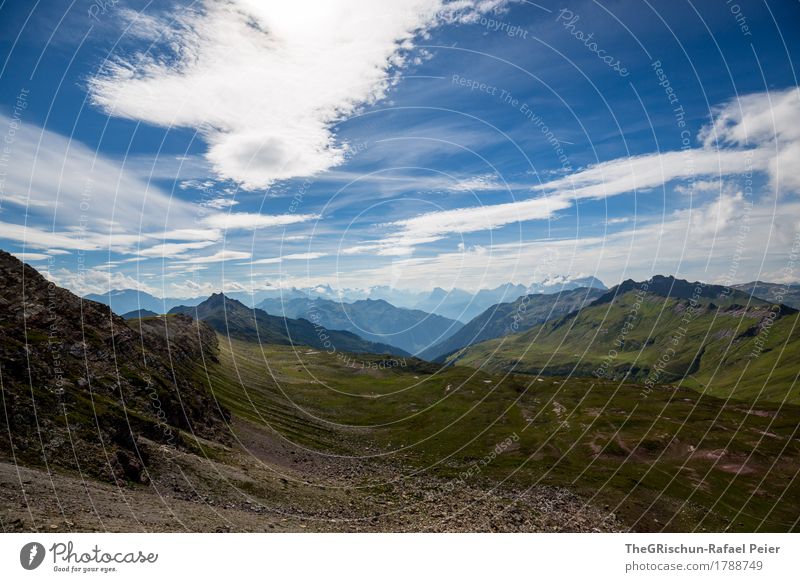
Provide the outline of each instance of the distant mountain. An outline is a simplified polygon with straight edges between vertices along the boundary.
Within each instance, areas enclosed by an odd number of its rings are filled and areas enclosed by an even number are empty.
[[[440,287],[436,287],[429,293],[415,303],[414,308],[427,312],[463,322],[467,322],[471,319],[469,311],[470,303],[472,302],[474,295],[466,291],[459,289],[453,289],[448,291]]]
[[[470,345],[487,340],[525,331],[536,325],[572,312],[581,308],[604,293],[599,289],[579,288],[558,293],[525,295],[512,302],[498,304],[491,307],[471,321],[450,337],[421,353],[419,356],[432,362]]]
[[[733,285],[733,288],[754,296],[760,299],[774,303],[781,303],[800,310],[800,284],[787,284],[771,283],[759,281],[754,281],[749,283]]]
[[[441,288],[436,288],[427,296],[416,304],[415,308],[441,315],[467,323],[495,304],[512,302],[525,295],[532,294],[548,294],[581,288],[608,289],[602,282],[594,277],[586,277],[572,278],[563,276],[549,277],[541,282],[537,282],[527,286],[520,284],[506,283],[491,289],[482,289],[474,294],[458,289],[454,289],[449,292]]]
[[[328,284],[302,288],[270,288],[252,292],[242,291],[230,291],[225,293],[228,298],[237,300],[249,308],[258,306],[265,301],[277,299],[286,302],[296,298],[315,299],[324,299],[337,302],[352,303],[366,299],[384,300],[396,307],[418,310],[466,323],[493,305],[503,302],[510,302],[526,294],[539,293],[552,293],[583,287],[606,289],[602,282],[593,277],[580,277],[552,276],[528,286],[522,284],[504,283],[492,289],[482,289],[475,293],[456,288],[449,291],[439,287],[429,291],[420,291],[381,286],[358,288],[334,288]],[[204,296],[189,298],[156,297],[146,292],[133,289],[116,289],[106,293],[85,295],[87,299],[110,305],[113,311],[118,314],[144,309],[158,313],[166,313],[176,306],[194,306],[205,300]],[[274,307],[274,301],[269,304]]]
[[[158,314],[152,311],[145,309],[141,309],[122,314],[122,317],[127,320],[144,318],[149,317],[157,316]]]
[[[199,361],[216,361],[217,337],[209,327],[185,317],[128,322],[111,312],[106,305],[81,299],[65,289],[54,286],[31,267],[0,250],[0,311],[3,412],[0,416],[0,456],[14,456],[17,464],[59,466],[108,481],[146,483],[148,476],[142,464],[150,445],[188,448],[196,436],[225,441],[228,416],[197,377]]]
[[[144,291],[133,289],[118,289],[99,294],[88,294],[83,298],[110,306],[112,310],[119,315],[142,309],[158,313],[165,313],[177,305],[195,305],[203,300],[203,297],[189,298],[158,298]]]
[[[594,276],[571,277],[561,276],[548,276],[542,281],[531,284],[528,289],[528,293],[556,293],[565,290],[570,290],[580,288],[588,288],[604,290],[608,289],[604,283]]]
[[[391,345],[367,341],[352,332],[331,330],[305,319],[297,319],[272,315],[261,309],[248,307],[239,301],[227,297],[221,293],[217,293],[195,306],[179,306],[171,309],[169,314],[185,314],[205,322],[218,332],[239,339],[271,344],[288,345],[303,345],[334,352],[372,353],[405,356],[410,355],[406,351]]]
[[[457,321],[422,311],[395,307],[386,301],[368,299],[347,303],[322,299],[306,299],[298,298],[287,301],[279,299],[267,299],[259,304],[260,308],[271,314],[310,320],[329,329],[350,331],[370,341],[381,342],[396,346],[414,355],[457,332],[464,325]]]
[[[490,369],[559,376],[574,375],[609,380],[631,379],[645,384],[682,382],[683,386],[700,389],[715,396],[800,402],[800,386],[796,384],[797,356],[800,351],[800,329],[797,310],[784,305],[775,305],[735,289],[658,276],[647,282],[626,281],[601,296],[581,310],[536,326],[525,332],[475,344],[449,358],[450,362]]]

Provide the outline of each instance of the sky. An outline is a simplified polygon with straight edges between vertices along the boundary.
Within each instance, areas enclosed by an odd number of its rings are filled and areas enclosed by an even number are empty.
[[[280,3],[240,0],[189,2],[0,1],[0,246],[79,294],[129,288],[172,297],[328,284],[336,288],[479,289],[510,282],[528,284],[555,276],[596,276],[608,285],[658,274],[725,284],[759,280],[797,282],[800,247],[800,98],[795,61],[800,54],[800,2],[539,2],[491,0],[303,1]]]

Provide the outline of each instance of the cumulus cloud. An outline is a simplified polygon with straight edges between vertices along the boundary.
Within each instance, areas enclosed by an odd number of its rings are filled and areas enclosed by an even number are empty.
[[[339,164],[346,158],[347,145],[337,143],[330,126],[366,105],[384,98],[394,79],[393,73],[404,68],[415,39],[441,23],[473,21],[478,13],[497,8],[503,0],[397,0],[389,3],[364,0],[311,0],[269,3],[258,0],[205,0],[198,10],[183,10],[160,19],[137,20],[133,31],[147,41],[160,36],[155,50],[112,61],[103,73],[89,80],[92,101],[111,114],[164,126],[186,126],[201,131],[208,144],[207,158],[218,175],[252,189],[266,187],[276,180],[311,175]]]

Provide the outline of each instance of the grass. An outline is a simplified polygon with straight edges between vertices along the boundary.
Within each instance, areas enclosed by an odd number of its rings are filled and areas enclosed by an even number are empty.
[[[796,356],[800,351],[800,328],[797,313],[778,318],[770,328],[763,327],[770,308],[765,305],[756,305],[749,308],[721,310],[707,300],[694,315],[687,316],[688,301],[649,296],[637,306],[634,293],[627,293],[611,303],[590,306],[572,316],[538,326],[524,333],[476,344],[450,359],[460,365],[533,374],[594,376],[645,382],[650,378],[659,383],[675,383],[721,397],[732,397],[745,400],[800,403]],[[665,357],[663,369],[654,374],[658,363]]]
[[[382,356],[356,356],[359,366],[350,368],[340,356],[310,349],[262,345],[220,337],[220,363],[209,366],[206,377],[215,396],[239,418],[270,427],[293,441],[334,453],[375,456],[444,478],[459,480],[472,466],[472,478],[524,487],[540,484],[566,486],[613,512],[637,530],[798,531],[800,489],[795,479],[800,455],[800,441],[796,435],[800,410],[797,406],[724,400],[684,388],[660,385],[647,394],[639,384],[584,379],[541,378],[490,373],[465,367],[437,368],[410,358],[403,367],[376,369]]]

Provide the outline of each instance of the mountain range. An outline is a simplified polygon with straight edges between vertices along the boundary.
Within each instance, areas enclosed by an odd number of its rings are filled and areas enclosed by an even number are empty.
[[[293,318],[303,318],[333,330],[346,330],[370,341],[387,343],[400,348],[411,354],[415,354],[452,335],[464,326],[460,322],[414,309],[398,308],[384,300],[364,299],[349,303],[324,299],[297,298],[286,300],[276,298],[263,300],[258,306],[268,313]]]
[[[514,301],[494,305],[475,318],[449,337],[422,352],[419,357],[432,361],[436,361],[472,344],[527,330],[535,325],[580,309],[586,304],[602,295],[603,291],[595,288],[578,288],[557,293],[524,295]]]
[[[792,307],[796,309],[800,309],[800,284],[782,284],[757,281],[747,283],[732,285],[732,288],[739,290],[760,299],[774,303],[780,303]]]
[[[797,384],[797,354],[800,350],[800,332],[797,309],[752,297],[748,293],[727,287],[685,281],[671,277],[657,276],[642,282],[628,280],[610,290],[582,309],[538,325],[524,332],[472,345],[448,358],[449,363],[536,375],[593,377],[599,380],[633,380],[648,388],[658,384],[677,383],[723,397],[800,402],[800,388]]]
[[[362,289],[346,288],[336,289],[328,285],[302,288],[264,289],[250,293],[242,291],[226,292],[226,296],[239,301],[249,307],[257,306],[267,300],[276,299],[285,302],[294,299],[321,299],[349,303],[367,299],[384,300],[396,307],[420,310],[466,323],[492,305],[505,301],[512,301],[525,294],[540,293],[551,293],[582,287],[606,289],[605,285],[594,277],[575,277],[553,276],[531,285],[504,283],[492,289],[482,289],[474,293],[456,288],[447,291],[441,288],[425,291],[398,289],[387,286],[375,286]],[[133,289],[116,289],[105,293],[89,293],[85,298],[109,305],[115,313],[122,314],[142,309],[164,314],[176,306],[192,306],[202,302],[207,297],[177,298],[158,298],[144,291]],[[276,303],[269,304],[274,308]]]
[[[80,298],[56,286],[7,253],[0,253],[0,380],[0,483],[3,526],[6,531],[131,531],[220,531],[631,531],[796,531],[800,451],[797,440],[797,312],[736,290],[661,277],[643,282],[626,281],[610,291],[584,289],[502,303],[473,324],[500,334],[558,313],[527,330],[473,345],[452,355],[445,367],[408,356],[400,364],[380,353],[338,358],[325,349],[297,349],[289,335],[320,334],[363,350],[365,341],[347,332],[332,332],[303,319],[276,318],[219,293],[172,314],[123,319],[101,304]],[[468,474],[491,451],[477,478]],[[300,338],[312,344],[322,339],[313,335]]]
[[[331,330],[318,323],[307,320],[271,315],[261,309],[248,307],[239,301],[228,297],[221,293],[217,293],[195,306],[175,306],[169,311],[169,315],[182,314],[203,321],[220,334],[243,340],[271,344],[295,346],[302,345],[324,350],[330,353],[350,352],[357,353],[388,354],[400,356],[409,356],[408,352],[392,345],[368,341],[349,331]]]

